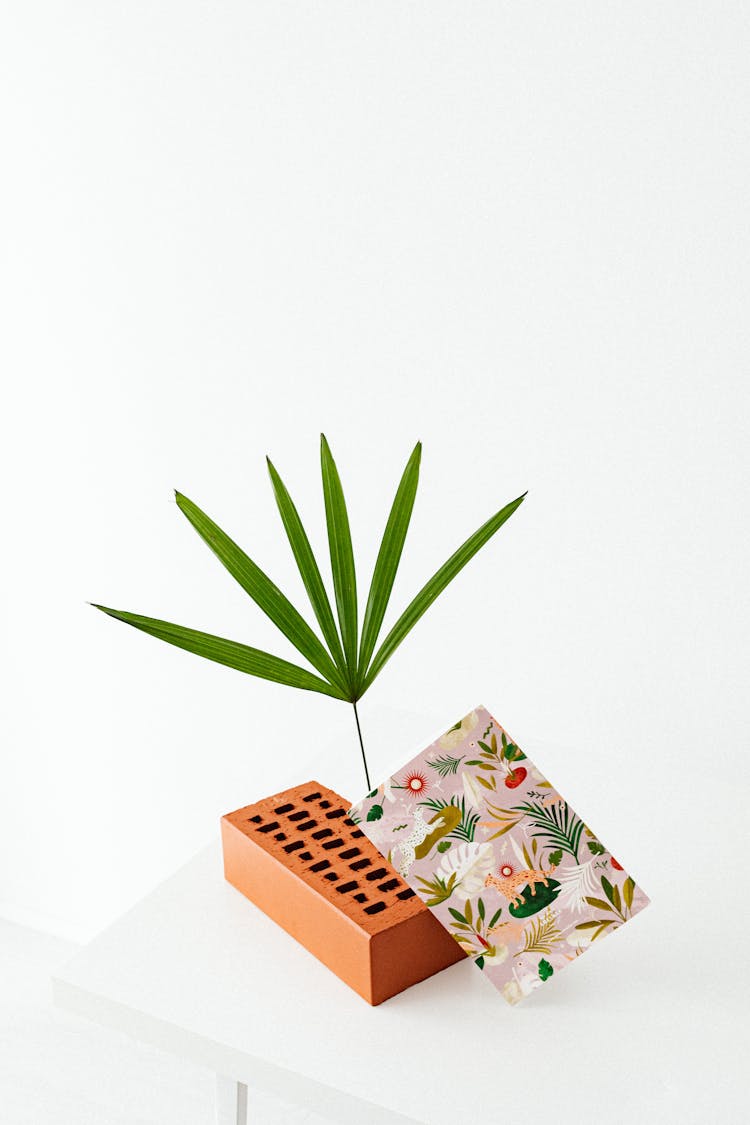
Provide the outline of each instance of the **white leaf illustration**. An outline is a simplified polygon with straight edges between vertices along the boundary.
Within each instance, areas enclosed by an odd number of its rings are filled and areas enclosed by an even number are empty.
[[[490,843],[484,843],[467,843],[455,846],[443,855],[439,870],[441,877],[449,878],[452,874],[456,874],[456,888],[460,886],[462,894],[470,896],[483,890],[486,877],[493,868],[493,849]]]

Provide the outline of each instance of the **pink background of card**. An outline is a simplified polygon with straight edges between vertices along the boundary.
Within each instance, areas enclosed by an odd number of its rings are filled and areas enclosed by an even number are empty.
[[[478,707],[351,809],[363,831],[437,916],[509,1003],[515,1004],[647,906],[647,896],[484,707]]]

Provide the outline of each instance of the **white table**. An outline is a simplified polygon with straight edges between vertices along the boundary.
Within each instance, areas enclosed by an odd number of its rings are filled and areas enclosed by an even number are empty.
[[[216,1070],[219,1125],[244,1125],[247,1104],[251,1122],[254,1087],[299,1103],[342,1125],[417,1122],[440,1125],[463,1120],[480,1123],[588,1122],[740,1120],[707,1072],[731,1048],[713,1014],[693,997],[684,978],[679,993],[665,995],[664,959],[648,926],[653,906],[516,1008],[509,1008],[472,964],[463,962],[373,1009],[223,880],[218,844],[203,851],[73,958],[53,981],[57,1004]]]

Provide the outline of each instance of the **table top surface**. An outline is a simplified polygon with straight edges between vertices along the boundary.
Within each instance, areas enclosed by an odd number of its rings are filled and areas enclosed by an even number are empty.
[[[655,938],[650,918],[659,918],[654,906],[516,1007],[511,1009],[469,961],[460,963],[373,1009],[223,879],[219,843],[204,850],[75,956],[54,979],[56,1002],[252,1085],[257,1084],[325,1113],[334,1121],[453,1123],[457,1120],[563,1121],[580,1119],[581,1111],[617,1122],[641,1113],[664,1121],[701,1121],[717,1113],[716,1088],[705,1080],[706,1025],[712,1029],[711,1058],[740,1050],[708,1004],[711,992],[691,994],[686,981],[663,971],[668,954]]]

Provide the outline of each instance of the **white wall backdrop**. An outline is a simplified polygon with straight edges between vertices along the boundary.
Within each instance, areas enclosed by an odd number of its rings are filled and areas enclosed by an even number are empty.
[[[458,544],[501,504],[529,488],[526,504],[418,625],[361,705],[375,775],[480,701],[497,714],[636,874],[662,911],[692,893],[697,865],[738,854],[747,753],[748,595],[748,7],[743,3],[348,2],[297,0],[28,3],[5,8],[0,45],[2,283],[2,783],[0,787],[0,914],[79,938],[93,934],[215,834],[220,813],[308,776],[325,746],[341,744],[339,764],[320,780],[361,796],[351,713],[339,702],[253,680],[162,645],[94,612],[87,599],[175,620],[289,655],[292,651],[223,571],[171,502],[175,486],[199,502],[304,606],[304,598],[267,483],[264,454],[271,453],[323,552],[317,435],[326,430],[345,483],[363,584],[368,578],[394,488],[415,439],[424,440],[422,485],[389,620]]]

